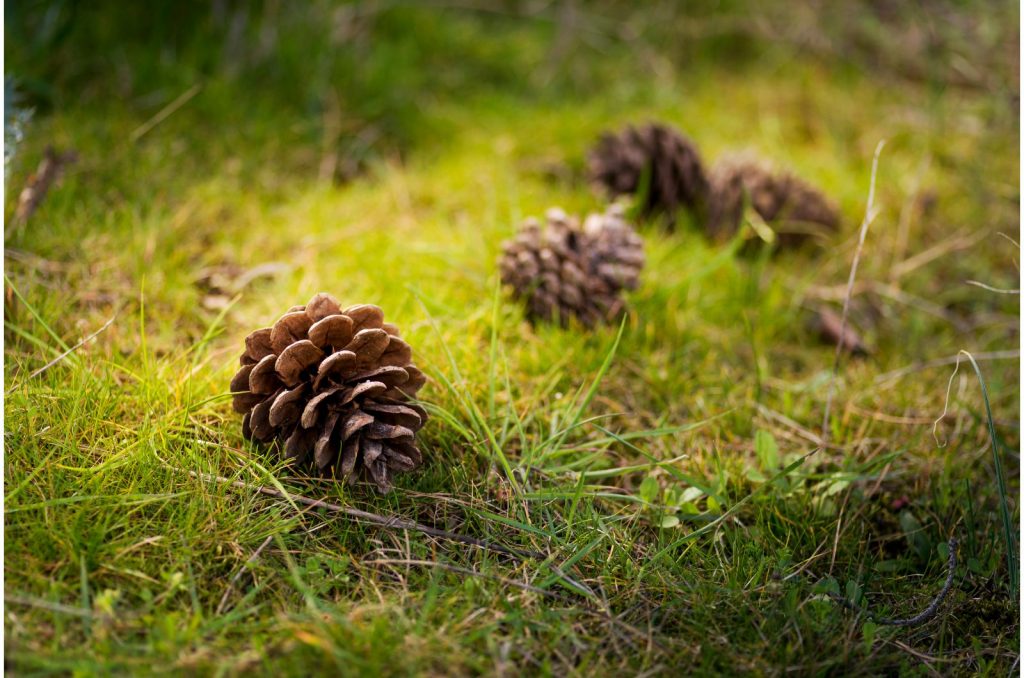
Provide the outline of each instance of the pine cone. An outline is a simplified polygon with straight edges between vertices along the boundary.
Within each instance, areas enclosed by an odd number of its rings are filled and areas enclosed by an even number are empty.
[[[624,310],[623,289],[636,289],[644,260],[642,240],[624,219],[620,205],[612,205],[606,213],[588,215],[581,229],[578,221],[557,208],[548,211],[546,229],[534,219],[528,220],[514,239],[504,243],[500,266],[502,282],[511,286],[514,296],[527,302],[527,315],[534,320],[557,321],[566,326],[570,317],[576,317],[586,328],[613,319]]]
[[[836,209],[820,191],[791,173],[777,171],[766,164],[746,155],[724,157],[715,164],[710,177],[711,193],[706,229],[712,239],[723,240],[733,236],[741,225],[745,206],[749,205],[774,230],[781,248],[796,247],[813,238],[821,239],[826,233],[837,230],[840,218]]]
[[[350,483],[358,474],[373,481],[383,493],[389,491],[391,474],[413,470],[423,462],[414,437],[428,416],[421,407],[409,401],[426,382],[424,374],[411,363],[411,350],[394,325],[384,322],[381,308],[371,305],[355,305],[342,310],[335,298],[320,292],[304,306],[293,307],[271,327],[254,331],[246,339],[239,370],[231,382],[234,411],[244,414],[243,431],[245,438],[263,443],[276,442],[286,458],[297,464],[307,464],[323,475],[349,478]]]
[[[613,196],[638,193],[644,190],[643,182],[648,181],[646,194],[642,196],[641,211],[648,216],[664,212],[671,218],[680,207],[697,212],[698,217],[703,218],[707,203],[708,181],[699,152],[693,142],[681,133],[666,125],[652,123],[639,127],[628,126],[619,135],[604,133],[589,154],[588,169],[591,180],[600,185]]]

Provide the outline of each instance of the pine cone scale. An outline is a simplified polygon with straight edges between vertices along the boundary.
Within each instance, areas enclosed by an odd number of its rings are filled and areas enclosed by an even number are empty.
[[[293,389],[284,391],[274,399],[268,415],[269,423],[276,428],[290,427],[298,421],[302,414],[301,399],[306,393],[307,385],[303,383]]]
[[[341,350],[327,357],[319,366],[317,376],[313,384],[314,389],[318,389],[323,380],[338,376],[349,372],[355,368],[356,360],[356,355],[350,351],[345,350]]]
[[[247,360],[254,364],[267,355],[273,353],[270,338],[272,332],[271,328],[265,328],[252,333],[245,339],[246,350],[242,357],[243,360]]]
[[[286,386],[293,386],[301,381],[305,372],[313,365],[318,365],[324,356],[323,352],[307,339],[303,339],[295,342],[285,348],[275,361],[274,370],[276,374]]]
[[[311,319],[303,310],[287,313],[272,327],[270,337],[270,346],[273,352],[279,354],[291,344],[307,337],[309,328],[313,324]]]
[[[282,382],[275,372],[275,368],[278,356],[274,352],[263,357],[259,362],[252,366],[249,372],[249,377],[248,390],[254,394],[269,394],[273,392],[280,386]]]
[[[313,344],[322,349],[328,347],[343,347],[351,341],[354,335],[354,322],[350,317],[338,314],[325,317],[313,324],[309,329],[308,333],[309,339]]]

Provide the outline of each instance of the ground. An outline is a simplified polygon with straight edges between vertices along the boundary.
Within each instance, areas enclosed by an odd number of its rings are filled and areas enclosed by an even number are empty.
[[[7,7],[7,65],[32,115],[5,176],[5,664],[13,674],[262,673],[577,675],[1006,673],[1018,667],[1019,296],[1019,157],[1016,6],[925,3],[913,11],[887,3],[748,6],[728,1],[714,14],[657,3],[638,11],[611,1],[584,4],[326,5],[162,3],[132,9],[53,2]],[[687,131],[709,162],[729,150],[751,149],[823,188],[842,209],[842,230],[824,249],[777,253],[709,243],[691,221],[639,223],[649,261],[623,323],[591,331],[530,324],[497,281],[497,253],[524,218],[556,205],[577,213],[602,209],[605,200],[584,179],[584,154],[601,130],[658,119]],[[245,336],[320,291],[380,307],[402,330],[431,381],[419,394],[432,417],[420,436],[428,463],[383,497],[370,488],[299,479],[271,451],[244,441],[227,393]],[[807,326],[818,307],[841,308],[868,201],[873,156],[880,142],[872,220],[851,294],[850,315],[872,352],[842,359]],[[542,556],[516,557],[453,540],[372,525],[256,492],[259,485],[419,523]],[[19,192],[49,144],[79,156],[27,221],[12,219]],[[950,537],[959,540],[953,584],[934,617],[907,628],[876,623],[872,617],[913,617],[944,586]],[[213,483],[189,472],[220,475],[249,487]]]

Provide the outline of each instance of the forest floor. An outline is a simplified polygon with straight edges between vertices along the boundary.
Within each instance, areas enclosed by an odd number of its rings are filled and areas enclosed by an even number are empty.
[[[854,24],[811,17],[827,40],[788,40],[764,20],[676,15],[671,2],[637,18],[613,2],[571,12],[505,13],[365,4],[309,16],[290,6],[240,20],[204,17],[193,41],[138,31],[105,57],[76,61],[111,19],[83,14],[62,37],[17,42],[8,23],[8,63],[36,109],[6,174],[5,285],[5,665],[17,675],[177,673],[309,675],[323,669],[351,675],[436,674],[806,674],[955,673],[1005,675],[1018,665],[1019,307],[1018,284],[1019,139],[1016,70],[986,61],[994,52],[1016,52],[1016,18],[993,13],[971,29],[1015,31],[976,53],[940,41],[923,66],[901,54],[829,51]],[[583,174],[585,152],[601,131],[648,120],[665,120],[690,134],[709,162],[728,150],[752,149],[803,176],[836,198],[843,229],[825,249],[754,255],[706,241],[695,224],[640,223],[648,262],[623,324],[591,330],[530,325],[500,287],[495,264],[502,244],[525,218],[557,205],[577,214],[603,209]],[[350,303],[377,303],[399,327],[431,381],[419,394],[433,416],[420,434],[426,467],[398,478],[393,493],[294,477],[271,452],[244,441],[227,392],[246,335],[322,290]],[[874,152],[881,141],[872,220],[851,295],[850,314],[871,355],[841,359],[807,326],[816,308],[840,310],[866,209]],[[541,556],[516,557],[453,540],[374,525],[254,492],[261,485],[424,524]],[[12,220],[19,191],[49,145],[78,155],[28,220]],[[952,586],[934,616],[911,626],[886,626],[879,617],[912,617],[925,609],[947,581],[948,539],[959,541]],[[883,43],[910,50],[915,34],[877,20]],[[245,487],[210,482],[189,472],[227,477]]]

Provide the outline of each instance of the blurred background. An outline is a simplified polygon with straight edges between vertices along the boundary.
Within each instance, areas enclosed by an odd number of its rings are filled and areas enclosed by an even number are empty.
[[[136,3],[65,0],[23,0],[6,4],[7,77],[17,95],[14,105],[35,110],[37,115],[68,108],[103,111],[115,105],[144,119],[198,85],[204,94],[191,104],[189,122],[211,130],[191,151],[244,144],[275,148],[273,159],[300,175],[345,182],[376,156],[400,156],[418,145],[438,145],[445,137],[447,119],[438,113],[455,102],[503,106],[544,103],[612,106],[666,89],[687,89],[688,82],[718,71],[783,70],[793,62],[828,64],[838,78],[865,75],[897,88],[907,83],[928,88],[937,97],[946,91],[984,92],[1000,100],[1007,125],[1016,119],[1018,106],[1018,8],[1016,2],[936,0],[908,3],[889,0],[766,2],[731,0],[698,3],[594,1],[400,2],[164,1]]]

